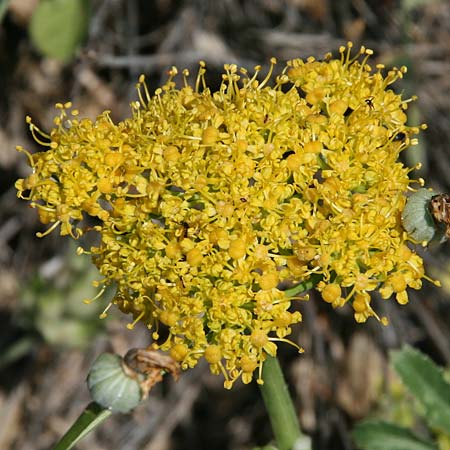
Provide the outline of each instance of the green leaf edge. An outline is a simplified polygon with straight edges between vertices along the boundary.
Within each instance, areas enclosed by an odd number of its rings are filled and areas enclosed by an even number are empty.
[[[404,384],[423,406],[425,411],[424,417],[430,427],[435,428],[447,433],[450,428],[450,384],[445,380],[443,369],[438,366],[427,356],[409,345],[405,345],[399,350],[392,351],[390,357],[392,366],[401,378]]]
[[[406,428],[387,422],[375,420],[368,420],[358,424],[352,432],[352,436],[357,446],[363,450],[437,450],[438,448],[432,442],[419,437]]]

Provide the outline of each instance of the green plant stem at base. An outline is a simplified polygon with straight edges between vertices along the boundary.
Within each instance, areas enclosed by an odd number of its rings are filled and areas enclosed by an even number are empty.
[[[80,440],[113,413],[109,410],[103,408],[95,402],[91,402],[85,409],[75,422],[52,450],[69,450]]]
[[[311,450],[311,446],[310,439],[302,434],[295,409],[291,398],[282,372],[278,360],[273,357],[268,357],[264,363],[263,368],[263,376],[264,384],[260,386],[263,398],[271,423],[277,446],[279,450],[292,450],[294,449]]]

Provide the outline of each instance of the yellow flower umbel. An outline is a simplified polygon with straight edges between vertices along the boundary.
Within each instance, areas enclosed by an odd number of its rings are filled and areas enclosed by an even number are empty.
[[[177,70],[172,68],[168,81],[151,96],[142,76],[138,83],[139,101],[132,103],[132,117],[115,125],[106,111],[95,120],[79,119],[70,104],[56,106],[62,109],[49,136],[39,130],[29,121],[32,133],[48,150],[28,156],[33,174],[17,182],[20,197],[30,199],[44,223],[51,224],[48,232],[61,224],[61,234],[77,238],[89,230],[99,233],[100,243],[89,251],[104,278],[101,283],[117,287],[114,304],[137,321],[156,327],[155,338],[160,322],[170,330],[167,339],[160,346],[185,367],[193,367],[204,356],[214,373],[223,373],[227,388],[239,377],[248,384],[256,369],[261,383],[261,367],[267,355],[276,355],[276,343],[291,333],[291,325],[301,321],[301,313],[290,311],[291,301],[282,288],[314,279],[324,300],[336,307],[351,302],[358,323],[375,315],[368,292],[379,289],[385,299],[395,294],[399,303],[407,302],[406,287],[419,288],[424,277],[422,259],[406,247],[407,237],[400,222],[411,170],[397,160],[400,152],[416,142],[412,137],[420,128],[406,126],[407,101],[387,87],[403,75],[405,69],[392,69],[384,76],[381,64],[373,72],[366,61],[373,52],[363,48],[352,59],[349,45],[340,49],[340,59],[290,60],[279,76],[271,76],[276,61],[272,59],[269,74],[259,82],[260,66],[252,76],[234,65],[226,65],[219,91],[211,92],[205,84],[205,63],[201,64],[194,88],[188,84],[188,71],[183,71],[183,86],[177,87],[174,80]]]

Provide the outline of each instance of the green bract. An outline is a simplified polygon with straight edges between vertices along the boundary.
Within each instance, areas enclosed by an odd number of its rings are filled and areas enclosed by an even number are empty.
[[[411,195],[408,199],[402,214],[402,219],[403,225],[409,236],[413,239],[420,242],[441,241],[445,238],[444,230],[436,224],[429,210],[430,200],[437,194],[434,191],[426,189],[420,189]]]
[[[130,411],[136,407],[140,402],[142,398],[141,390],[138,381],[127,376],[122,367],[122,359],[117,355],[109,353],[104,353],[98,357],[92,366],[87,379],[88,387],[93,400],[105,408],[107,408],[114,412],[120,412],[125,413]]]

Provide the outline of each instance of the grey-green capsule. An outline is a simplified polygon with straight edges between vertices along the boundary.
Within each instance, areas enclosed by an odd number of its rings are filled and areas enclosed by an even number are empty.
[[[437,195],[435,191],[424,189],[420,189],[408,197],[405,207],[402,214],[402,219],[403,227],[411,238],[420,242],[428,242],[435,241],[442,242],[445,238],[445,228],[435,222],[430,211],[430,202],[432,198]]]
[[[130,411],[136,407],[140,402],[142,398],[142,393],[138,381],[126,375],[122,366],[122,358],[117,355],[109,353],[104,353],[97,358],[93,364],[89,373],[87,380],[88,387],[93,400],[103,407],[109,409],[114,412],[120,412],[125,413]]]

